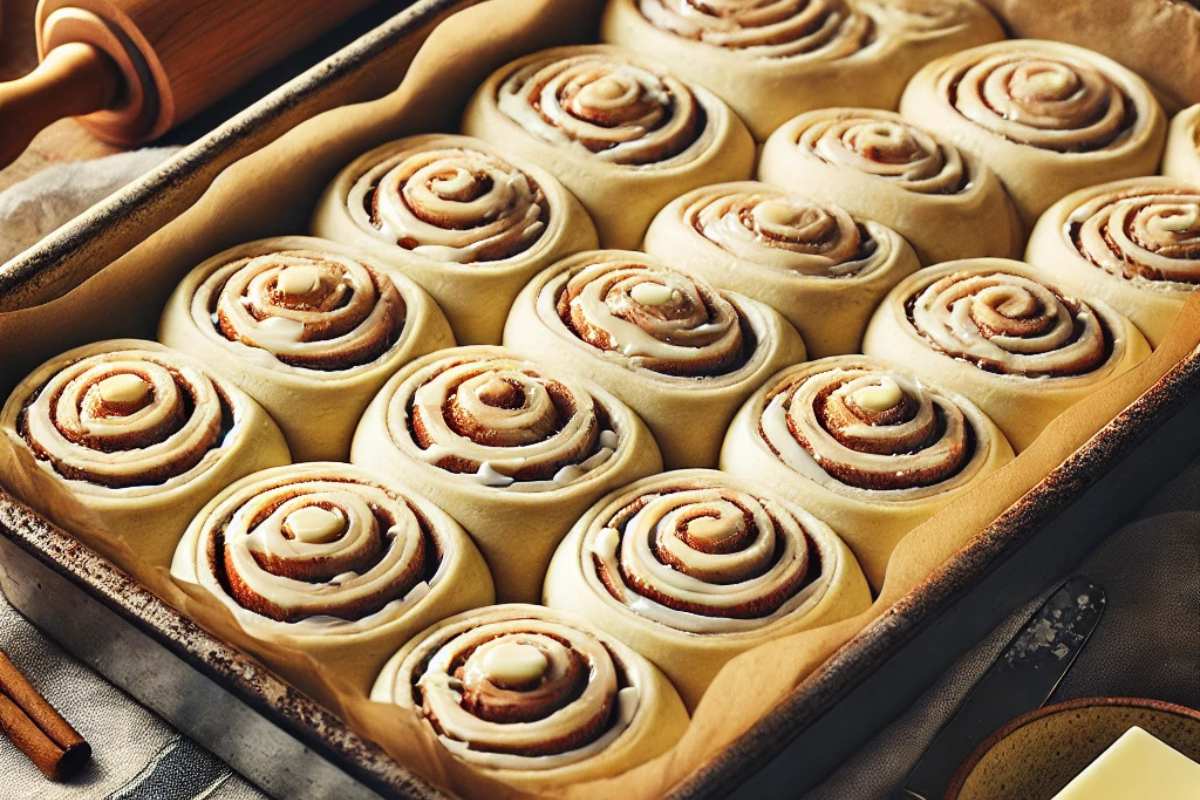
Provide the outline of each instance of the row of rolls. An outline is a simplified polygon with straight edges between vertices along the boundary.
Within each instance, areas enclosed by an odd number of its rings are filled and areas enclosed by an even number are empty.
[[[157,341],[107,340],[66,352],[33,371],[0,411],[4,447],[39,480],[17,481],[35,506],[48,480],[101,523],[91,542],[134,573],[159,566],[191,594],[227,609],[252,640],[298,650],[369,698],[415,711],[453,756],[526,789],[615,774],[669,748],[722,664],[757,644],[864,612],[901,537],[1005,465],[1058,414],[1149,354],[1200,279],[1200,152],[1196,109],[1177,116],[1168,146],[1163,111],[1137,76],[1093,52],[1050,42],[1008,41],[972,3],[771,2],[714,22],[670,0],[615,0],[604,16],[606,40],[665,58],[669,69],[607,44],[537,52],[495,72],[468,105],[462,135],[422,134],[380,146],[347,165],[317,202],[310,235],[255,241],[220,253],[191,270],[166,304]],[[890,82],[846,79],[847,74],[882,59]]]

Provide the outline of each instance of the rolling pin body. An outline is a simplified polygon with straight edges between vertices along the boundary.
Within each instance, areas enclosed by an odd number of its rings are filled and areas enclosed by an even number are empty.
[[[120,145],[135,145],[155,138],[204,109],[276,63],[375,2],[371,0],[39,0],[36,23],[39,54],[43,62],[33,74],[0,87],[0,166],[15,156],[41,127],[62,116],[77,116],[99,138]]]

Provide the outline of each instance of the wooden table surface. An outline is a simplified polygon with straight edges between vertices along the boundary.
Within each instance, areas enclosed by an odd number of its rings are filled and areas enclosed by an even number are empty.
[[[78,124],[68,119],[53,124],[39,134],[28,149],[12,164],[0,171],[0,191],[36,173],[54,163],[94,158],[118,152],[117,148],[104,144],[93,138]],[[2,11],[0,34],[0,81],[9,81],[27,74],[37,65],[36,44],[34,30],[34,14],[37,0],[0,0]]]

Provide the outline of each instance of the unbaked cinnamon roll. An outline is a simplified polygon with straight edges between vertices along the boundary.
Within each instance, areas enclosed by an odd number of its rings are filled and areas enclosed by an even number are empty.
[[[320,696],[317,679],[286,664],[274,664],[272,654],[278,647],[302,651],[359,691],[367,692],[376,673],[394,650],[425,627],[452,614],[493,602],[493,588],[486,565],[466,533],[447,513],[412,489],[398,476],[386,476],[346,464],[319,462],[263,470],[227,487],[195,517],[175,552],[170,574],[186,588],[227,608],[248,637],[248,647],[297,685]]]
[[[1020,224],[1000,180],[986,165],[945,139],[888,111],[848,108],[827,108],[803,114],[782,125],[765,143],[759,167],[759,179],[785,187],[801,187],[805,195],[821,202],[835,204],[860,217],[878,221],[896,230],[912,244],[923,263],[930,264],[971,256],[1016,256],[1021,244]]]
[[[901,114],[956,143],[992,168],[1004,183],[1027,227],[1055,201],[1075,190],[1095,183],[1154,173],[1162,153],[1165,134],[1164,114],[1148,85],[1138,76],[1114,61],[1084,48],[1042,40],[1013,40],[988,44],[938,59],[924,67],[909,83],[900,103]]]
[[[370,699],[417,713],[452,756],[517,789],[534,792],[565,788],[570,783],[615,776],[664,752],[675,743],[688,723],[688,715],[674,688],[651,663],[617,639],[596,630],[584,618],[534,605],[508,604],[466,612],[427,629],[394,655],[378,676]]]
[[[1200,103],[1180,111],[1171,121],[1163,162],[1163,174],[1196,185],[1200,185]]]
[[[712,182],[748,178],[753,167],[754,143],[742,122],[721,100],[704,88],[683,81],[639,55],[614,47],[597,45],[554,48],[529,55],[494,72],[471,99],[464,120],[464,132],[489,141],[506,152],[542,166],[564,183],[589,211],[598,229],[602,247],[636,247],[653,215],[679,192]]]
[[[1129,319],[1102,302],[1074,298],[1045,279],[1037,268],[1007,259],[969,259],[922,270],[902,282],[889,294],[870,322],[864,340],[864,352],[904,366],[922,378],[961,392],[980,406],[1001,429],[1017,451],[1025,449],[1054,417],[1113,377],[1129,369],[1149,354],[1149,344]]]
[[[870,606],[870,591],[853,554],[830,528],[802,508],[737,477],[711,470],[682,470],[644,479],[606,496],[583,515],[556,553],[546,581],[545,595],[548,606],[575,611],[658,664],[679,690],[689,707],[694,707],[720,668],[732,657],[761,643],[853,616]]]
[[[1164,339],[1187,298],[1200,287],[1200,185],[1194,186],[1173,178],[1149,177],[1104,184],[1075,192],[1052,206],[1037,223],[1027,249],[1026,261],[1039,267],[1048,278],[1076,295],[1103,301],[1130,318],[1154,346]]]
[[[657,439],[668,468],[715,465],[723,432],[737,408],[772,372],[805,358],[805,344],[790,323],[768,305],[734,293],[718,291],[703,280],[640,252],[608,250],[584,253],[565,259],[537,276],[517,298],[505,328],[505,344],[517,352],[553,365],[565,372],[593,379],[623,400],[641,416]]]
[[[367,409],[354,438],[352,461],[386,474],[400,474],[420,492],[448,510],[472,535],[489,563],[500,600],[532,601],[538,597],[546,566],[555,547],[580,512],[606,490],[661,469],[660,453],[643,423],[628,407],[599,387],[497,347],[477,346],[444,350],[413,362],[390,379]]]
[[[285,439],[272,419],[251,397],[192,358],[153,342],[120,338],[73,349],[39,366],[16,387],[0,412],[0,428],[7,453],[5,481],[17,494],[132,572],[169,563],[179,538],[195,513],[230,482],[258,469],[289,463],[290,459]],[[80,505],[74,510],[55,498],[65,491]]]
[[[874,588],[882,587],[890,554],[903,536],[941,509],[979,489],[980,482],[1014,457],[1009,443],[994,423],[967,398],[943,389],[889,363],[859,355],[844,355],[806,363],[779,372],[748,400],[732,423],[722,451],[721,468],[757,481],[812,512],[833,527],[850,546]]]
[[[943,55],[1003,38],[1003,31],[989,12],[973,0],[907,0],[888,2],[869,0],[729,0],[702,3],[694,0],[615,0],[608,4],[602,24],[602,37],[611,43],[654,55],[683,76],[718,93],[746,122],[759,141],[789,117],[818,108],[841,105],[894,108],[908,79],[926,62]]]
[[[837,205],[820,203],[766,184],[751,182],[736,182],[695,189],[672,202],[657,215],[646,235],[646,251],[710,281],[718,288],[735,291],[776,308],[796,327],[813,357],[858,351],[869,315],[891,287],[920,266],[912,247],[896,232],[880,223],[856,218]]]
[[[355,426],[370,398],[390,375],[413,358],[455,343],[450,328],[434,301],[411,280],[350,247],[307,237],[279,237],[244,244],[222,252],[190,271],[168,301],[160,325],[161,341],[212,364],[263,405],[278,420],[298,461],[346,458]]]
[[[518,291],[534,274],[563,256],[597,246],[595,227],[579,202],[550,173],[531,164],[515,162],[485,142],[466,136],[432,134],[407,137],[371,150],[347,165],[320,197],[312,224],[314,234],[359,247],[396,266],[430,293],[448,317],[459,343],[498,343],[507,310]]]

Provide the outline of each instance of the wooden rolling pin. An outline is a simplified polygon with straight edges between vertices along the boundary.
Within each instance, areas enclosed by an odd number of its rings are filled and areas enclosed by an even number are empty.
[[[43,127],[58,119],[75,115],[98,139],[129,147],[158,137],[371,4],[376,0],[40,0],[35,16],[40,64],[30,75],[0,86],[0,168],[15,159]]]

